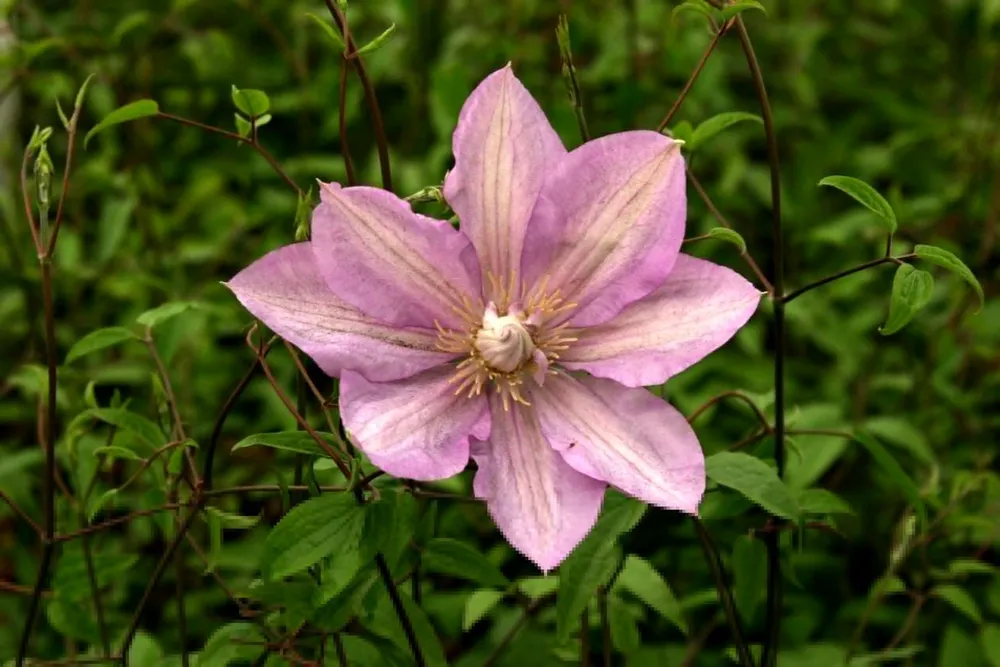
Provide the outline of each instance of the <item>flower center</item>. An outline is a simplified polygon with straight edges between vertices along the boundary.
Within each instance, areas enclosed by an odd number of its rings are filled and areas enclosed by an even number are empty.
[[[487,308],[483,316],[482,327],[475,336],[475,349],[490,368],[497,371],[509,373],[516,370],[531,358],[536,346],[523,317],[523,311],[514,311],[502,316],[498,315],[495,305],[491,303]]]
[[[457,365],[451,382],[456,385],[456,395],[464,393],[470,398],[480,394],[484,388],[491,388],[498,393],[506,410],[512,402],[530,405],[523,392],[524,383],[529,378],[541,386],[551,366],[576,338],[566,324],[558,322],[575,304],[564,304],[558,292],[546,293],[544,281],[533,290],[523,287],[515,290],[515,281],[491,278],[492,293],[498,299],[487,304],[468,302],[458,313],[465,324],[463,330],[444,329],[439,323],[437,348],[463,357]]]

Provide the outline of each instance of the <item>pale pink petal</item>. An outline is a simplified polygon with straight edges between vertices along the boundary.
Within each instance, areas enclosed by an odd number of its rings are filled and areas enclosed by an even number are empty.
[[[571,317],[572,325],[587,326],[607,321],[628,304],[648,294],[661,285],[669,273],[683,240],[686,206],[684,162],[677,142],[655,132],[631,131],[603,137],[584,144],[563,158],[546,182],[529,227],[529,239],[522,260],[522,270],[531,285],[547,278],[547,292],[558,288],[565,302],[578,304],[578,309]]]
[[[612,379],[631,387],[655,385],[686,369],[723,345],[748,321],[757,307],[762,294],[751,283],[732,270],[704,260],[681,254],[663,285],[651,294],[631,304],[612,320],[580,331],[576,342],[562,354],[561,363],[567,368],[587,371],[593,375]]]
[[[583,376],[579,378],[561,374],[549,378],[543,388],[532,391],[531,400],[536,407],[543,434],[573,468],[604,481],[641,500],[660,507],[695,514],[705,488],[704,456],[694,432],[680,413],[667,403],[641,388],[628,388],[610,380]]]
[[[505,412],[500,401],[495,395],[490,401],[494,420],[489,441],[473,443],[472,455],[479,467],[473,484],[475,494],[487,501],[488,510],[502,533],[511,545],[546,572],[556,567],[588,533],[597,519],[606,485],[578,472],[568,465],[543,437],[533,408],[517,404]]]
[[[314,212],[312,220],[312,244],[320,270],[331,290],[343,299],[372,316],[396,325],[433,327],[436,320],[446,327],[457,327],[462,323],[455,311],[464,308],[468,299],[478,299],[480,285],[474,250],[466,237],[445,222],[415,214],[407,203],[385,190],[366,187],[341,188],[323,184],[321,203]]]
[[[226,284],[246,309],[275,332],[310,356],[325,373],[337,377],[345,369],[356,370],[372,380],[392,380],[406,377],[446,362],[452,356],[436,349],[437,334],[434,330],[396,327],[368,317],[333,294],[320,274],[309,243],[300,243],[276,249],[247,267]]]
[[[348,371],[343,374],[340,385],[340,410],[345,427],[361,449],[377,467],[396,477],[420,480],[433,480],[447,478],[463,470],[469,460],[469,438],[484,439],[490,435],[490,411],[485,397],[466,398],[464,394],[456,396],[451,378],[454,368],[443,366],[404,380],[384,383],[369,382],[361,375]]]
[[[447,175],[444,188],[445,198],[460,217],[462,229],[476,247],[484,278],[483,282],[487,300],[501,301],[491,288],[489,274],[502,281],[517,279],[525,233],[532,210],[546,175],[566,151],[539,106],[508,65],[485,79],[465,102],[453,138],[453,150],[457,164]]]

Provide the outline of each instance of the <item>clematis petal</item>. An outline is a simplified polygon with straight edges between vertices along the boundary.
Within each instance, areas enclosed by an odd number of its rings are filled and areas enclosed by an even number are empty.
[[[628,388],[610,380],[584,376],[577,378],[562,374],[548,378],[544,388],[532,392],[531,399],[537,410],[543,434],[573,468],[604,481],[641,500],[660,507],[695,514],[705,488],[704,456],[695,434],[683,416],[670,405],[641,388]]]
[[[565,302],[579,305],[569,321],[576,326],[587,326],[607,321],[630,303],[652,292],[664,282],[677,256],[683,238],[686,206],[684,163],[677,142],[653,131],[633,131],[610,135],[586,143],[563,158],[547,180],[530,223],[531,243],[526,245],[521,268],[530,285],[546,279],[548,292],[558,288]]]
[[[473,443],[472,454],[479,467],[474,482],[474,493],[485,500],[490,513],[502,533],[511,545],[546,572],[557,566],[587,534],[597,520],[606,485],[575,470],[567,464],[542,436],[534,409],[516,404],[510,411],[504,411],[499,399],[492,396],[493,426],[489,441]]]
[[[434,326],[435,320],[448,327],[457,328],[462,322],[456,310],[466,310],[466,301],[479,295],[479,276],[473,249],[467,238],[446,223],[414,213],[406,202],[383,190],[366,187],[341,188],[334,185],[324,185],[321,192],[322,202],[314,212],[312,220],[312,244],[320,270],[332,291],[367,314],[393,324],[405,326]]]
[[[762,294],[748,281],[731,269],[700,259],[681,254],[663,285],[651,294],[631,304],[609,322],[580,330],[577,341],[563,354],[561,362],[567,368],[587,371],[593,375],[612,379],[630,387],[659,384],[689,367],[726,343],[751,318],[759,303]]]
[[[490,435],[490,412],[485,397],[456,396],[451,378],[454,368],[443,366],[400,381],[381,383],[368,382],[362,375],[349,371],[343,373],[340,385],[340,408],[344,424],[358,445],[377,467],[397,477],[419,480],[433,480],[447,478],[463,470],[469,459],[469,438],[484,439]]]
[[[547,173],[567,152],[537,103],[507,65],[484,80],[464,103],[453,139],[453,150],[457,165],[448,173],[444,187],[444,196],[461,219],[461,227],[476,248],[484,277],[483,284],[487,300],[501,301],[487,277],[489,273],[502,281],[517,279],[525,233],[532,210]]]
[[[309,243],[299,243],[280,248],[264,256],[239,273],[226,284],[245,308],[274,331],[309,355],[327,375],[338,376],[345,369],[356,370],[372,380],[392,380],[406,377],[446,362],[452,355],[440,352],[435,347],[437,336],[434,330],[396,327],[368,317],[333,294],[321,275]]]

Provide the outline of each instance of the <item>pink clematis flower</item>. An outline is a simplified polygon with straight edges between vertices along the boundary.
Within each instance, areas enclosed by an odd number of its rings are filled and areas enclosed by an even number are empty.
[[[479,466],[473,484],[507,541],[546,572],[562,561],[595,524],[607,484],[656,506],[695,514],[705,487],[704,457],[695,434],[679,412],[641,387],[662,383],[724,344],[755,312],[761,293],[733,270],[679,253],[685,226],[685,170],[678,143],[653,131],[630,131],[595,139],[568,153],[533,98],[507,66],[486,78],[465,102],[453,140],[456,164],[445,180],[444,196],[461,219],[461,228],[414,213],[406,202],[378,188],[324,185],[312,220],[312,241],[278,248],[241,272],[227,284],[248,311],[313,358],[326,373],[340,378],[340,410],[347,430],[376,466],[402,479],[437,480],[462,472],[471,456]]]

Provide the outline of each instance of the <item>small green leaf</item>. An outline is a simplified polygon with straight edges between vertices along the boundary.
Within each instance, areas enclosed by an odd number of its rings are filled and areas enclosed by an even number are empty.
[[[800,516],[800,510],[788,488],[767,463],[748,454],[740,452],[721,452],[706,458],[706,473],[709,479],[722,486],[735,490],[770,513],[787,519],[798,520]]]
[[[974,289],[979,298],[980,306],[979,311],[983,307],[985,300],[984,290],[978,280],[966,264],[953,253],[935,246],[919,244],[914,247],[914,252],[918,258],[946,269],[958,275]]]
[[[79,89],[75,99],[74,106],[75,110],[81,108],[85,99],[91,81],[96,75],[92,72],[85,80]]]
[[[354,548],[362,532],[364,520],[364,512],[350,493],[327,494],[307,500],[296,506],[271,530],[265,541],[261,557],[261,569],[269,579],[277,579],[303,570],[340,550]]]
[[[854,514],[853,510],[846,501],[834,493],[822,488],[803,489],[798,495],[797,502],[802,512],[806,514],[822,515],[831,514]]]
[[[676,20],[679,15],[683,13],[696,13],[714,20],[715,16],[715,12],[711,6],[704,0],[685,0],[682,4],[674,8],[672,12],[672,20]]]
[[[767,551],[763,542],[743,534],[736,538],[733,546],[732,565],[734,585],[733,592],[737,608],[745,622],[749,625],[753,623],[757,609],[766,596],[766,585]]]
[[[896,232],[898,225],[894,211],[887,201],[876,190],[866,183],[853,177],[836,175],[823,178],[819,183],[820,186],[828,186],[836,188],[847,194],[863,205],[885,221],[891,235]]]
[[[218,629],[210,636],[198,657],[198,667],[227,667],[232,663],[247,663],[266,651],[266,638],[254,623],[240,621],[228,624]]]
[[[147,311],[139,315],[136,320],[139,324],[149,328],[153,328],[165,321],[196,307],[197,303],[186,301],[180,302],[168,302]]]
[[[459,540],[444,538],[434,538],[429,541],[423,553],[422,563],[428,571],[465,579],[488,586],[507,587],[510,582],[480,551]]]
[[[154,448],[158,448],[166,444],[166,438],[156,424],[150,420],[137,414],[131,412],[124,408],[92,408],[83,413],[136,435],[147,444]]]
[[[649,562],[637,556],[629,555],[625,560],[622,568],[615,582],[615,588],[622,587],[655,611],[686,635],[688,634],[688,627],[676,597],[666,581]]]
[[[363,55],[375,51],[383,45],[395,31],[396,27],[395,23],[393,23],[382,33],[360,49],[358,50],[357,55]]]
[[[231,91],[232,101],[239,111],[252,118],[259,117],[267,113],[270,107],[270,102],[267,94],[262,91],[253,89],[240,89],[233,85]]]
[[[985,656],[992,667],[1000,667],[1000,625],[988,624],[984,626],[980,635],[980,642]]]
[[[767,14],[765,7],[761,3],[756,0],[739,0],[727,5],[720,10],[721,21],[725,21],[747,10],[756,10],[761,12]]]
[[[741,254],[747,253],[747,246],[745,241],[741,235],[734,230],[722,227],[717,227],[709,230],[706,236],[734,244],[740,249]]]
[[[854,434],[854,439],[866,449],[892,481],[907,497],[910,503],[920,515],[922,520],[926,523],[926,509],[919,488],[891,454],[879,441],[876,437],[864,431],[859,431]]]
[[[95,643],[101,638],[96,623],[90,615],[80,613],[79,603],[72,603],[57,597],[49,601],[46,606],[46,617],[53,628],[66,637],[90,643]],[[14,664],[12,660],[9,664]]]
[[[234,121],[237,132],[240,136],[245,138],[249,136],[252,129],[252,125],[248,120],[238,113],[234,113]],[[241,144],[243,142],[236,142],[237,144]]]
[[[964,589],[955,585],[941,585],[932,590],[932,595],[946,602],[956,610],[963,614],[973,622],[979,625],[983,621],[981,612],[974,598]]]
[[[245,530],[256,526],[260,520],[260,515],[252,516],[244,516],[223,511],[211,506],[207,506],[203,509],[210,515],[217,519],[221,527],[230,529]]]
[[[882,335],[890,335],[896,333],[912,320],[915,314],[927,304],[933,292],[933,276],[929,273],[915,268],[908,264],[901,264],[896,271],[893,282],[888,316],[885,324],[879,330]]]
[[[311,13],[306,13],[306,16],[313,20],[320,28],[331,42],[336,46],[339,51],[343,51],[345,48],[344,42],[339,33],[331,24]]]
[[[75,343],[68,352],[64,363],[69,363],[83,356],[114,345],[127,340],[139,340],[138,336],[129,329],[122,327],[109,327],[94,331],[86,335]]]
[[[490,589],[482,589],[473,592],[466,601],[464,608],[462,626],[464,633],[470,629],[480,620],[490,613],[502,599],[504,595],[502,592]]]
[[[237,443],[232,449],[233,451],[254,446],[264,446],[282,450],[328,458],[326,453],[306,431],[283,431],[271,433],[261,433],[248,436]],[[333,447],[338,446],[338,437],[324,431],[317,434]]]
[[[158,115],[159,111],[158,103],[149,99],[143,99],[125,105],[111,112],[87,133],[84,139],[84,147],[86,148],[91,138],[100,132],[112,126],[146,117]]]
[[[979,560],[970,558],[968,559],[957,559],[948,564],[948,572],[953,575],[961,575],[984,574],[992,575],[997,573],[997,567],[989,563]]]
[[[699,124],[694,130],[688,145],[688,151],[694,151],[710,139],[736,123],[747,121],[762,123],[761,118],[755,114],[744,112],[726,112],[714,116]]]
[[[127,460],[142,461],[143,459],[139,454],[127,448],[118,446],[104,446],[93,449],[93,456],[99,456],[103,455],[106,459],[120,459]]]
[[[374,564],[370,564],[362,569],[342,588],[332,597],[321,605],[312,615],[312,622],[322,629],[328,632],[338,632],[357,612],[367,594],[379,579],[379,574]]]

